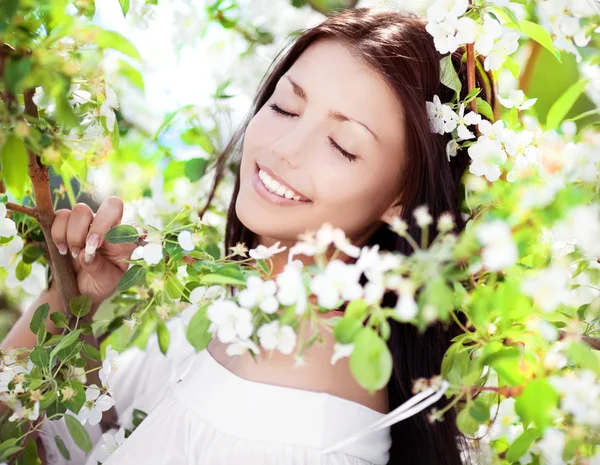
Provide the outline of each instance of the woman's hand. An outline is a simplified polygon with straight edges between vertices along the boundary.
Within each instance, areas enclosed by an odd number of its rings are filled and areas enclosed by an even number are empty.
[[[51,231],[53,241],[62,255],[69,253],[72,257],[72,261],[76,273],[79,292],[91,297],[93,304],[98,305],[112,294],[116,288],[119,281],[128,267],[128,263],[118,261],[122,259],[129,259],[137,244],[111,244],[104,241],[105,234],[113,227],[121,223],[123,212],[123,203],[118,197],[112,196],[104,200],[95,215],[88,205],[81,203],[76,204],[72,210],[64,209],[56,211]]]

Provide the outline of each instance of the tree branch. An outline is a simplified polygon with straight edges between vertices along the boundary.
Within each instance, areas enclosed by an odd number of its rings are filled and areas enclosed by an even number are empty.
[[[38,217],[37,211],[36,209],[31,207],[13,203],[11,202],[7,202],[6,204],[6,208],[11,211],[18,212],[32,217],[37,219]]]
[[[55,215],[51,192],[48,167],[42,164],[32,151],[28,151],[29,159],[29,177],[31,178],[36,205],[37,218],[45,238],[53,279],[63,304],[65,314],[70,317],[70,326],[75,326],[75,317],[69,312],[69,301],[80,294],[78,288],[75,272],[69,256],[60,254],[51,236],[51,229]],[[35,119],[38,119],[38,111],[33,99],[34,89],[27,89],[24,93],[24,102],[27,115]],[[117,415],[114,407],[104,413],[101,423],[101,427],[104,432],[113,427],[117,427]],[[100,362],[89,360],[87,367],[91,384],[101,385],[99,378],[98,370],[91,370],[101,366]],[[98,348],[98,343],[93,334],[87,334],[83,336],[84,342]],[[86,315],[80,322],[90,324],[91,320],[90,315]]]

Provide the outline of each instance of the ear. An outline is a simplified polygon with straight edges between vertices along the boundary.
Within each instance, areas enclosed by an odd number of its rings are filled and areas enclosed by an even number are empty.
[[[400,217],[403,209],[402,210],[402,205],[398,203],[395,203],[387,209],[382,215],[380,218],[381,220],[389,225],[391,225],[394,218],[399,217]]]

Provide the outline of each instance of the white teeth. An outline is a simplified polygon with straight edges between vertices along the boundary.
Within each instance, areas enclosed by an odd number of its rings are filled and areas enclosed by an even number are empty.
[[[301,199],[300,195],[299,195],[292,190],[281,184],[265,172],[260,169],[258,174],[263,183],[267,189],[273,193],[285,198],[300,201]]]

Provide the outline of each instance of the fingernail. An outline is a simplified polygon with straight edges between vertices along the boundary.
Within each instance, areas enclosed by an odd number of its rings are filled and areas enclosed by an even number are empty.
[[[58,250],[61,255],[65,255],[68,253],[68,249],[67,245],[63,243],[58,243],[57,246]]]
[[[94,233],[87,238],[86,245],[86,249],[85,249],[87,254],[94,254],[99,244],[100,240],[100,238],[98,234]]]
[[[90,264],[93,262],[95,255],[96,254],[88,254],[86,251],[84,258],[86,264]]]
[[[77,258],[79,254],[80,250],[79,248],[75,247],[74,246],[71,250],[71,253],[73,258]]]

